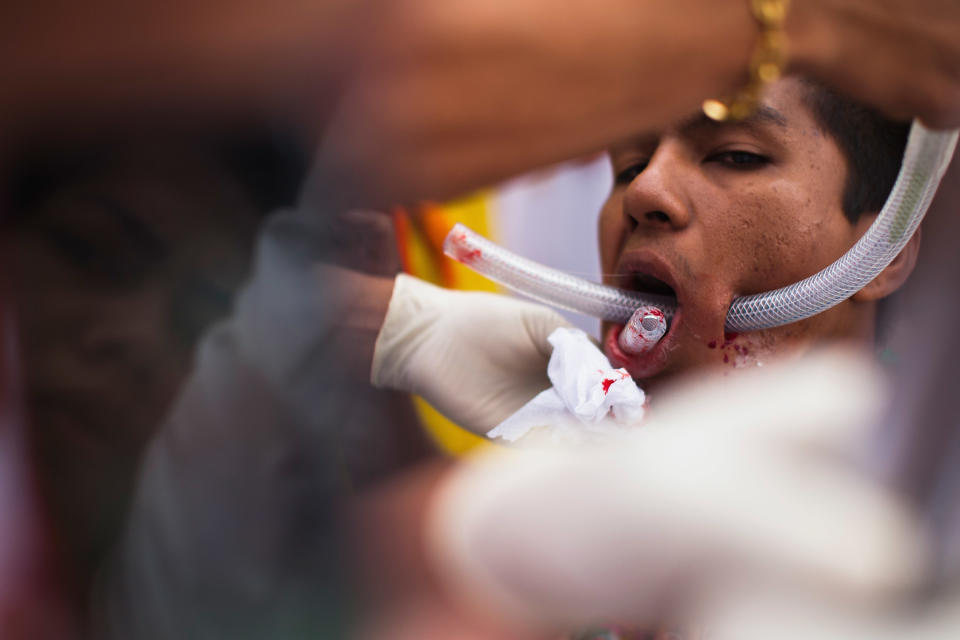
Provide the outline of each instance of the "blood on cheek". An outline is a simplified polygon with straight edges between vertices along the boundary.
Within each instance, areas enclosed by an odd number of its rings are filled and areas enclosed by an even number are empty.
[[[727,332],[724,335],[723,343],[719,343],[715,340],[709,341],[706,346],[710,349],[719,349],[723,354],[722,360],[726,364],[730,364],[732,359],[734,367],[743,366],[746,364],[746,358],[750,352],[750,348],[746,345],[738,342],[740,334],[733,332]]]

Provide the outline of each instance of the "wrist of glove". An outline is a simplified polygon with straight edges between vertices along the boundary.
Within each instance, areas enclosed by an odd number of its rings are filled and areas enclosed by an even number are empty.
[[[371,369],[371,383],[375,386],[407,391],[421,396],[442,413],[461,426],[479,434],[485,433],[550,385],[545,371],[552,348],[546,338],[555,328],[569,325],[561,316],[549,308],[497,294],[446,290],[401,273],[395,280],[394,289],[385,320],[376,341]]]

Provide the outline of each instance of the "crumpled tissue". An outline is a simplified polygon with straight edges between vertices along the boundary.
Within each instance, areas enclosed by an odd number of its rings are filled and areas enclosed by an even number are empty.
[[[548,376],[553,386],[542,392],[516,412],[487,433],[488,437],[514,442],[536,429],[549,434],[555,442],[578,444],[588,439],[609,434],[634,426],[643,418],[645,394],[636,384],[625,369],[613,369],[607,359],[582,330],[570,328],[558,328],[547,338],[554,348],[548,366]]]

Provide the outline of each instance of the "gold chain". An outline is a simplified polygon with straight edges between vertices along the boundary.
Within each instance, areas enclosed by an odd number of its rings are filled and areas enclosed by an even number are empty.
[[[759,40],[750,61],[748,83],[731,98],[726,100],[708,99],[702,105],[703,112],[710,118],[717,121],[740,120],[751,114],[758,103],[765,85],[777,80],[781,76],[787,60],[787,41],[784,26],[790,0],[750,0],[752,13],[760,26]]]

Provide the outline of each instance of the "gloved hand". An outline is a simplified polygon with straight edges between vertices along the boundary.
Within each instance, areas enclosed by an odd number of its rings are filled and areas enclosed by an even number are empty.
[[[546,307],[490,293],[449,291],[402,274],[397,276],[387,315],[376,342],[371,371],[372,385],[417,393],[454,422],[478,434],[484,434],[550,385],[546,373],[551,347],[546,339],[555,328],[569,325],[560,315]]]
[[[915,522],[893,496],[872,483],[855,462],[864,449],[877,413],[883,410],[884,395],[875,370],[849,357],[820,358],[741,374],[688,384],[685,390],[655,398],[645,425],[603,445],[589,448],[493,451],[468,461],[446,482],[433,502],[428,551],[443,582],[464,602],[483,607],[488,614],[569,629],[604,622],[644,625],[680,614],[686,606],[741,579],[751,584],[773,580],[806,585],[823,594],[877,603],[913,585],[921,572],[923,549]]]

